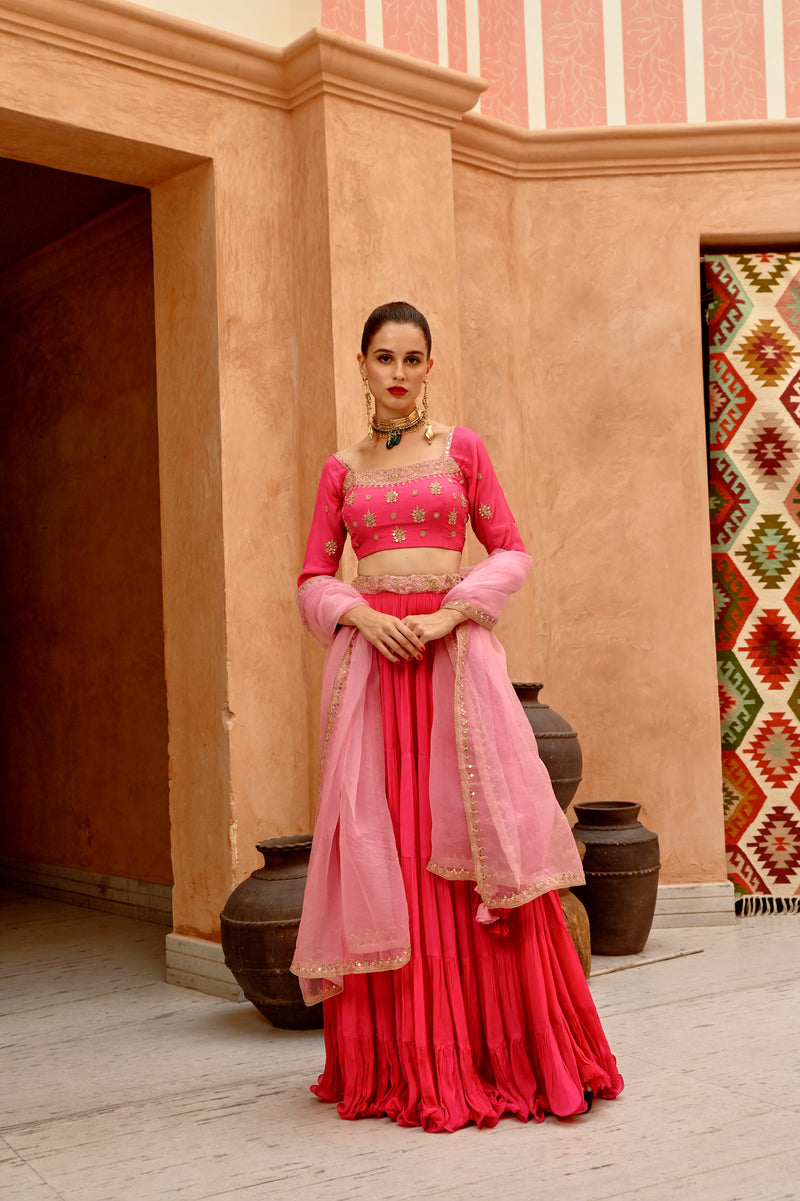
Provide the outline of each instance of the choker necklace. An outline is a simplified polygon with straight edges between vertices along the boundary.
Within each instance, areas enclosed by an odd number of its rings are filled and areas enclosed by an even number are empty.
[[[418,427],[425,418],[425,412],[420,412],[415,406],[410,416],[384,421],[379,419],[373,414],[370,419],[370,429],[373,436],[377,434],[383,435],[388,434],[386,441],[386,448],[391,449],[399,444],[404,432]]]

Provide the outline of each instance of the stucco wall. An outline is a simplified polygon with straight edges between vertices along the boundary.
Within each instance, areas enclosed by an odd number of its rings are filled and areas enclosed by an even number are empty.
[[[511,638],[512,673],[525,668],[547,685],[542,697],[569,718],[581,735],[585,779],[575,800],[623,799],[643,804],[642,819],[661,835],[662,884],[724,879],[719,729],[710,552],[698,262],[703,242],[770,245],[797,238],[795,201],[800,171],[729,169],[638,174],[614,169],[546,179],[509,179],[459,162],[454,173],[461,278],[465,411],[493,440],[533,558],[528,639]]]
[[[164,670],[152,260],[149,201],[146,195],[54,243],[0,274],[0,354],[4,363],[2,392],[4,519],[0,528],[0,620],[4,633],[0,723],[0,843],[9,857],[160,883],[172,882],[168,804],[166,695]]]
[[[468,116],[481,87],[463,76],[326,33],[312,34],[284,52],[130,17],[129,7],[64,0],[6,0],[48,16],[30,27],[37,54],[0,30],[5,65],[0,87],[0,153],[151,187],[170,790],[176,931],[214,939],[219,910],[232,886],[257,864],[256,839],[307,830],[313,813],[320,656],[301,629],[293,591],[320,466],[328,453],[360,436],[364,413],[354,356],[363,317],[372,304],[404,293],[429,313],[434,329],[433,414],[476,426],[488,443],[535,560],[534,579],[500,624],[515,679],[544,678],[547,699],[577,726],[587,755],[582,796],[638,799],[663,842],[663,883],[723,880],[719,750],[703,450],[698,269],[701,235],[791,234],[799,160],[793,128],[693,134],[535,135]]]

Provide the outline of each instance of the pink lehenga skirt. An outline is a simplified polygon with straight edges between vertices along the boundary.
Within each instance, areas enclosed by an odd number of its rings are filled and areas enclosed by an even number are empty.
[[[398,970],[346,976],[342,993],[324,1002],[325,1068],[313,1090],[321,1100],[335,1103],[342,1119],[385,1116],[405,1126],[421,1126],[429,1132],[453,1132],[468,1123],[493,1127],[504,1114],[541,1121],[547,1113],[565,1117],[585,1112],[593,1097],[614,1098],[623,1086],[565,924],[557,892],[550,892],[512,911],[496,926],[481,926],[474,917],[479,900],[472,881],[448,881],[429,872],[431,826],[428,787],[432,694],[431,654],[423,660],[393,664],[379,657],[387,794],[409,909],[412,950],[411,962]],[[380,592],[364,597],[373,607],[398,616],[437,610],[442,594]]]

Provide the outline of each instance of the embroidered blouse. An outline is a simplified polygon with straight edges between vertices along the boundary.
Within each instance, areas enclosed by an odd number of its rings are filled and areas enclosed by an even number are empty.
[[[368,471],[354,470],[340,455],[332,455],[323,466],[299,587],[315,575],[335,575],[348,534],[358,559],[381,550],[425,546],[462,550],[468,520],[487,552],[499,549],[524,551],[524,546],[481,437],[465,427],[455,427],[450,431],[442,457],[408,465]]]

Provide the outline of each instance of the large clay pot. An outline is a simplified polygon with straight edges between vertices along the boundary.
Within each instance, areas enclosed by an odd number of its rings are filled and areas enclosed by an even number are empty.
[[[226,963],[249,1001],[277,1027],[292,1029],[308,1029],[322,1027],[322,1005],[307,1007],[302,998],[297,978],[289,971],[296,941],[312,840],[310,836],[292,836],[263,841],[256,845],[266,861],[232,892],[221,914],[221,940]]]
[[[540,757],[549,773],[555,794],[561,808],[566,811],[582,779],[582,753],[576,732],[563,717],[547,705],[539,701],[539,693],[543,687],[543,683],[516,683],[514,687],[536,739]]]
[[[638,822],[640,805],[633,802],[599,802],[575,804],[577,822],[572,833],[586,848],[583,864],[587,884],[573,890],[584,904],[589,916],[592,950],[595,954],[622,955],[639,953],[644,949],[651,927],[657,898],[658,876],[660,867],[658,836]]]

